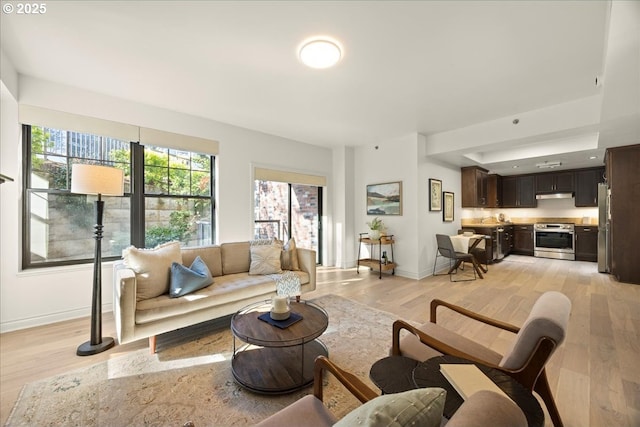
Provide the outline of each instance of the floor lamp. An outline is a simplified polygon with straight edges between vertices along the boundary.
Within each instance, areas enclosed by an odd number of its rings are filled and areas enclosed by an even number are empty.
[[[91,317],[91,333],[90,340],[80,345],[77,350],[77,355],[82,356],[97,354],[109,349],[115,345],[114,339],[110,337],[102,337],[101,292],[101,244],[102,236],[104,203],[101,199],[101,195],[122,196],[124,183],[122,170],[116,168],[103,166],[82,164],[72,164],[71,187],[71,193],[98,195],[95,204],[96,221],[95,228],[95,244]]]

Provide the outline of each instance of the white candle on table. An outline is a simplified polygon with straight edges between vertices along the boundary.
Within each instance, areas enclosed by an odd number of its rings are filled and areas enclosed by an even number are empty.
[[[281,296],[275,296],[272,301],[272,311],[278,313],[283,313],[288,311],[287,302],[287,297]]]

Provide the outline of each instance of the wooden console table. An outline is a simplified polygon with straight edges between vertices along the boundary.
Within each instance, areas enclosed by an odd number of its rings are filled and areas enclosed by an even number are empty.
[[[377,270],[379,273],[379,278],[381,279],[383,271],[387,271],[391,270],[392,274],[395,274],[395,265],[393,252],[395,240],[393,235],[380,236],[380,238],[376,240],[369,238],[368,233],[359,233],[358,257],[356,273],[359,274],[359,267],[362,265],[368,267],[372,270]],[[361,258],[361,253],[362,245],[369,245],[369,258]],[[390,258],[383,259],[383,247],[389,247],[391,255]],[[377,246],[378,257],[374,259],[374,253]]]

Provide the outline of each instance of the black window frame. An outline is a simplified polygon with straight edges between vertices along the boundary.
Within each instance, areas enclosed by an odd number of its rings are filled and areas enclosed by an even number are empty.
[[[22,229],[21,236],[22,240],[21,269],[25,270],[92,263],[94,259],[93,249],[88,253],[86,258],[69,260],[46,261],[34,263],[31,259],[30,198],[31,192],[62,194],[71,194],[70,190],[50,189],[33,189],[31,183],[32,133],[30,124],[22,124],[23,159],[22,164],[23,177],[22,196]],[[204,198],[200,196],[182,196],[167,194],[160,194],[146,195],[144,191],[144,146],[136,141],[129,141],[130,153],[130,175],[131,183],[129,192],[125,192],[123,196],[130,198],[130,240],[129,244],[141,248],[145,248],[145,197],[186,198]],[[210,197],[203,197],[210,201],[211,230],[210,245],[216,241],[217,229],[215,221],[216,198],[215,193],[215,166],[216,156],[204,153],[210,160]],[[103,261],[112,261],[121,259],[121,255],[102,256]],[[68,152],[66,157],[73,158]]]

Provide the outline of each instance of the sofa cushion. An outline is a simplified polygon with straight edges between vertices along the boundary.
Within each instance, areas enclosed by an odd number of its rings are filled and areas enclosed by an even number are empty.
[[[252,276],[245,272],[216,277],[212,285],[194,292],[181,298],[170,298],[168,294],[139,302],[136,306],[135,317],[135,324],[143,324],[166,318],[193,312],[211,307],[234,303],[238,301],[246,300],[245,305],[255,300],[256,296],[264,295],[265,301],[274,295],[276,287],[275,281],[269,276],[260,275]],[[298,275],[302,285],[309,283],[310,279],[308,273],[301,270],[293,273]]]
[[[249,242],[235,242],[233,243],[224,243],[221,245],[222,267],[223,275],[248,272],[249,270],[251,260],[250,253],[250,246]]]
[[[203,260],[209,269],[213,277],[221,276],[223,274],[221,250],[220,246],[216,245],[207,245],[209,246],[191,247],[182,247],[182,259],[184,265],[190,265],[198,255]]]
[[[259,245],[250,247],[251,261],[249,271],[249,275],[279,274],[282,273],[281,263],[280,259],[281,249],[281,245]]]
[[[244,300],[255,300],[256,296],[264,295],[265,301],[275,294],[275,283],[270,276],[259,275],[251,276],[246,272],[216,277],[213,284],[181,298],[170,298],[168,294],[139,302],[136,307],[135,320],[137,324],[149,323],[157,320],[190,313],[211,307],[219,306]]]
[[[169,288],[170,270],[173,262],[182,264],[182,256],[179,242],[170,242],[158,246],[152,249],[139,249],[132,246],[123,250],[123,258],[126,265],[136,273],[137,301],[153,298],[163,294],[168,294]]]
[[[334,425],[335,427],[360,426],[378,427],[404,426],[439,427],[441,424],[446,394],[445,389],[433,387],[435,388],[421,388],[399,393],[390,394],[379,396],[367,402],[349,413]]]
[[[207,266],[201,258],[197,256],[191,265],[187,267],[181,264],[174,262],[171,268],[170,290],[169,294],[173,299],[190,293],[208,286],[213,282],[212,276]]]

